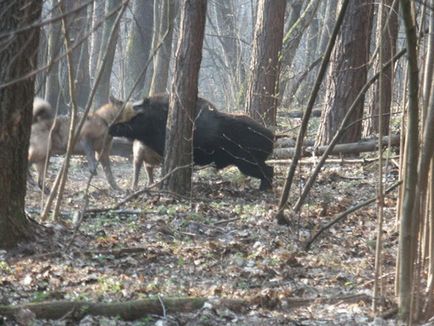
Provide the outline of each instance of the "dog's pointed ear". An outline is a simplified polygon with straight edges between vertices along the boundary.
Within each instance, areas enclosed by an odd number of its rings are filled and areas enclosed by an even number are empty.
[[[121,106],[123,105],[123,101],[120,100],[115,97],[111,94],[110,93],[109,100],[111,104],[113,104],[117,106]]]

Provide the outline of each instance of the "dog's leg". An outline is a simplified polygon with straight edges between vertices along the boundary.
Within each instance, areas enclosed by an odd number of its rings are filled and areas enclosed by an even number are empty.
[[[133,171],[132,190],[136,190],[137,187],[140,174],[141,167],[144,161],[144,151],[143,151],[141,143],[138,141],[134,141],[132,151],[133,149]]]
[[[38,175],[38,177],[37,182],[39,187],[45,194],[49,194],[51,192],[50,191],[49,187],[45,184],[44,175],[46,175],[46,174],[48,167],[48,163],[47,166],[47,170],[45,167],[45,159],[44,161],[40,161],[35,163],[36,168]]]
[[[82,138],[80,141],[80,144],[84,151],[86,155],[88,163],[88,167],[91,174],[96,175],[97,171],[97,162],[95,158],[95,151],[90,143],[87,139]]]
[[[149,164],[145,163],[145,168],[147,176],[147,179],[148,185],[153,184],[154,181],[153,176],[153,172],[154,166]]]
[[[121,190],[116,183],[112,173],[109,155],[110,150],[111,146],[111,141],[108,141],[107,143],[99,153],[98,151],[98,156],[107,180],[112,189],[117,190]]]
[[[31,166],[29,166],[27,172],[27,179],[30,185],[32,186],[36,186],[40,187],[39,186],[33,177],[31,171]]]

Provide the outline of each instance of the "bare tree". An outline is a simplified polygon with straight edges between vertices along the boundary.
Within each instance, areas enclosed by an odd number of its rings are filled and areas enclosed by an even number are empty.
[[[28,0],[16,0],[11,2],[7,1],[0,2],[0,29],[3,33],[0,37],[1,46],[0,55],[0,102],[0,145],[1,149],[0,162],[0,185],[2,192],[0,199],[0,248],[7,248],[15,246],[19,242],[32,237],[33,231],[24,211],[24,202],[26,191],[27,161],[27,154],[29,143],[34,91],[34,77],[28,78],[14,82],[17,78],[23,78],[35,68],[39,38],[39,27],[29,27],[39,19],[42,5],[42,1]]]
[[[193,128],[196,112],[195,112],[198,88],[198,77],[202,55],[202,49],[205,27],[207,0],[184,0],[182,4],[180,28],[180,35],[176,55],[175,68],[170,97],[167,125],[164,165],[163,166],[163,174],[170,174],[168,178],[163,182],[163,187],[176,193],[184,194],[189,192],[191,188],[191,180],[193,153]]]
[[[282,46],[284,19],[286,0],[260,0],[258,4],[257,17],[250,66],[250,75],[247,90],[245,111],[254,119],[270,127],[275,127],[276,123],[276,114],[278,87],[278,78],[280,70],[280,66],[278,56]]]
[[[90,29],[87,6],[77,11],[77,8],[83,5],[84,0],[64,0],[64,2],[66,12],[70,12],[67,17],[70,43],[74,49],[72,51],[72,55],[74,71],[75,76],[74,81],[76,88],[76,93],[77,97],[76,99],[78,106],[85,107],[90,91],[90,77],[88,68],[89,64],[89,49],[88,42],[83,40],[83,39]]]
[[[235,5],[233,0],[228,1],[214,2],[212,6],[212,11],[213,15],[208,15],[214,18],[215,24],[210,18],[208,21],[209,26],[215,30],[215,37],[216,45],[220,47],[222,55],[218,58],[222,73],[222,77],[225,81],[222,86],[226,99],[227,107],[235,107],[239,101],[240,90],[245,80],[245,68],[242,60],[240,34],[237,23],[238,18]],[[209,46],[211,52],[213,47]]]
[[[49,67],[47,72],[46,81],[46,89],[45,98],[51,105],[55,107],[59,106],[61,99],[60,93],[59,72],[59,62],[53,62],[51,61],[59,57],[60,57],[62,46],[62,39],[61,26],[60,22],[54,22],[48,26],[48,51],[47,55],[49,62]],[[59,8],[58,10],[59,0],[53,0],[53,7],[51,13],[52,18],[59,16]],[[59,112],[66,113],[66,108],[63,104],[59,109]]]
[[[418,168],[418,124],[419,112],[418,103],[419,81],[416,26],[415,14],[410,0],[400,0],[401,7],[406,33],[408,53],[407,57],[408,61],[408,74],[409,78],[408,83],[409,94],[408,113],[408,124],[406,136],[406,160],[403,168],[405,172],[403,189],[404,187],[400,225],[399,248],[398,285],[400,318],[404,320],[408,320],[412,318],[411,311],[411,306],[413,295],[412,289],[414,278],[414,266],[416,255],[415,253],[418,229],[417,222],[413,217],[413,213],[418,175],[417,166]]]
[[[89,40],[90,44],[90,49],[89,72],[92,83],[94,81],[96,74],[97,67],[102,38],[103,30],[101,22],[104,20],[105,1],[101,0],[95,0],[92,2],[92,6],[88,9],[92,12],[88,15],[91,17],[91,28],[92,32],[91,36]]]
[[[370,117],[367,121],[367,124],[365,134],[369,135],[373,133],[378,133],[379,129],[379,121],[378,116],[380,111],[379,104],[382,103],[382,129],[384,134],[388,134],[389,130],[390,111],[392,95],[393,71],[393,67],[390,67],[385,70],[381,76],[381,82],[374,85],[374,94],[371,105],[368,107],[369,111],[368,113]],[[377,59],[377,67],[384,65],[384,63],[389,61],[396,54],[396,43],[398,32],[398,8],[399,2],[395,0],[385,0],[384,3],[386,10],[383,11],[382,18],[386,23],[384,31],[380,31],[380,24],[377,23],[377,39],[376,43],[381,46],[382,56],[382,60],[381,64]],[[382,97],[381,102],[379,98],[380,94]],[[380,83],[382,86],[381,92],[380,92]],[[380,44],[380,38],[382,41]]]
[[[163,42],[157,52],[153,64],[153,72],[150,90],[150,94],[162,93],[167,92],[167,85],[172,47],[174,20],[176,12],[176,1],[166,0],[162,0],[161,5],[159,25],[155,26],[156,32],[153,36],[158,39],[158,42]]]
[[[132,94],[133,98],[137,98],[144,95],[145,76],[142,72],[148,60],[152,43],[153,27],[153,12],[154,0],[135,0],[133,6],[133,26],[130,35],[128,39],[126,55],[125,90],[126,94],[129,94],[135,84],[136,86]]]
[[[325,109],[322,115],[321,120],[320,129],[318,133],[318,143],[322,145],[328,144],[335,134],[339,127],[340,123],[354,100],[366,82],[368,69],[367,65],[369,57],[369,46],[373,5],[371,1],[367,0],[352,0],[349,4],[348,13],[344,19],[342,31],[338,38],[336,46],[332,55],[330,71],[327,81],[326,92],[326,100]],[[352,124],[341,137],[340,142],[355,142],[361,139],[363,109],[364,105],[364,100],[363,96],[357,104],[358,106],[350,118]]]
[[[103,71],[99,84],[97,86],[97,90],[95,96],[95,107],[99,107],[108,102],[110,90],[110,79],[115,53],[116,49],[117,37],[110,38],[110,34],[118,35],[119,26],[115,24],[116,15],[111,15],[110,17],[106,17],[102,37],[99,53],[97,67]],[[122,0],[108,0],[106,3],[105,12],[106,16],[110,14],[115,10],[121,8]],[[107,59],[104,66],[102,62],[106,52],[108,52]]]
[[[282,60],[282,65],[285,70],[283,82],[280,86],[280,98],[287,94],[284,106],[288,106],[292,100],[292,96],[298,86],[293,83],[289,83],[290,72],[293,70],[293,62],[300,45],[303,35],[311,23],[319,5],[320,1],[316,0],[310,0],[301,14],[296,16],[296,19],[285,34],[283,39]]]

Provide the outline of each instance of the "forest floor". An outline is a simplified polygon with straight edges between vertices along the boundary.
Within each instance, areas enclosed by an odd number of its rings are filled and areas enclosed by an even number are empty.
[[[168,312],[163,316],[153,315],[131,322],[109,317],[87,316],[80,321],[71,321],[71,314],[58,321],[31,320],[36,325],[334,325],[395,325],[396,321],[373,317],[371,306],[373,286],[376,227],[377,223],[375,204],[360,209],[326,231],[307,252],[303,248],[304,241],[337,214],[375,195],[377,163],[341,164],[327,164],[321,173],[301,213],[291,218],[291,227],[277,225],[274,215],[286,174],[287,165],[275,165],[274,192],[258,192],[258,181],[243,177],[234,167],[217,172],[212,168],[195,169],[191,197],[179,198],[153,189],[128,202],[118,210],[95,214],[86,214],[72,243],[68,248],[73,232],[72,223],[83,202],[84,190],[88,175],[84,159],[74,157],[72,163],[61,212],[61,218],[69,228],[56,223],[45,225],[53,235],[16,253],[0,252],[0,304],[5,305],[58,300],[110,302],[157,298],[163,307],[166,297],[201,297],[245,300],[248,304],[242,310],[210,302],[194,312]],[[385,198],[382,273],[383,299],[380,304],[384,312],[394,307],[394,270],[397,247],[395,210],[397,194],[397,189]],[[114,191],[109,189],[100,167],[90,189],[89,208],[109,208],[126,197],[128,191]],[[112,161],[115,177],[122,189],[129,189],[132,169],[128,159],[114,157]],[[27,212],[37,220],[42,194],[29,185],[27,199]],[[300,177],[304,182],[313,166],[308,163],[298,170],[297,184],[292,187],[291,202],[298,197]],[[396,170],[386,174],[386,187],[397,180]],[[59,167],[60,158],[52,158],[50,180],[54,180],[54,169]],[[3,325],[15,325],[15,321],[4,319]],[[141,184],[146,180],[142,175]]]

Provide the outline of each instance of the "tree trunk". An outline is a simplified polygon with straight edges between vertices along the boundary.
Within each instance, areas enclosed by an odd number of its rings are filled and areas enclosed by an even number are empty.
[[[102,73],[100,81],[95,94],[95,107],[99,107],[108,102],[110,91],[110,80],[116,48],[117,38],[119,26],[115,25],[116,15],[113,15],[105,19],[103,33],[100,48],[98,59],[98,69],[102,69]],[[122,0],[109,0],[106,2],[105,13],[106,15],[117,8],[121,8]],[[107,51],[107,59],[105,65],[102,66],[103,57]],[[111,42],[109,42],[111,33],[114,33],[115,37],[111,38]]]
[[[325,75],[331,55],[333,49],[335,45],[337,36],[344,19],[349,0],[344,0],[341,7],[336,23],[326,50],[324,53],[317,77],[308,102],[297,137],[296,141],[294,157],[288,170],[287,175],[281,196],[279,202],[278,211],[276,215],[277,222],[280,224],[288,224],[288,220],[284,217],[284,209],[288,200],[289,195],[296,168],[301,155],[303,141],[306,134],[309,121],[313,108],[316,99],[320,88],[321,83]]]
[[[245,111],[254,119],[267,126],[273,128],[276,126],[276,118],[278,87],[278,79],[280,71],[280,64],[278,58],[282,46],[284,19],[286,0],[259,0],[257,17],[250,66],[250,77],[247,88],[246,103]]]
[[[198,78],[201,60],[206,16],[207,0],[184,0],[182,6],[182,13],[180,27],[180,35],[177,49],[174,76],[170,98],[167,125],[165,153],[162,175],[171,174],[163,183],[163,187],[168,190],[180,194],[184,194],[189,192],[191,188],[191,179],[193,155],[193,129],[196,112],[196,106],[198,87]]]
[[[158,27],[158,34],[155,34],[158,39],[157,46],[159,42],[163,42],[154,59],[153,70],[153,74],[149,93],[152,95],[159,93],[167,93],[167,85],[172,47],[174,21],[176,10],[175,6],[176,2],[171,0],[163,0],[161,4],[160,20],[160,24]]]
[[[336,20],[336,12],[337,4],[338,6],[337,0],[328,0],[327,5],[323,19],[322,27],[321,29],[322,31],[318,48],[318,54],[321,55],[326,50],[333,28],[334,25]]]
[[[369,45],[373,6],[371,1],[367,0],[352,0],[349,4],[348,13],[344,20],[342,32],[338,38],[336,46],[332,55],[330,71],[327,81],[327,85],[325,110],[323,113],[318,134],[318,143],[322,145],[328,144],[335,134],[339,127],[340,123],[359,92],[365,84],[367,79],[367,65],[369,58]],[[361,138],[363,110],[364,104],[364,97],[362,97],[358,103],[356,108],[350,118],[352,126],[348,128],[340,139],[340,142],[356,142]]]
[[[365,135],[367,136],[373,134],[378,133],[379,129],[378,121],[379,122],[378,116],[380,111],[379,105],[380,101],[379,97],[382,93],[382,98],[381,102],[383,107],[381,111],[383,115],[382,124],[383,135],[389,133],[390,110],[392,95],[393,69],[392,66],[382,72],[381,82],[376,83],[374,87],[374,94],[372,102],[369,108],[369,113],[370,117],[367,121],[367,125]],[[383,21],[386,22],[387,17],[391,14],[382,37],[382,42],[380,45],[382,48],[382,58],[383,62],[379,63],[377,60],[377,67],[379,64],[383,65],[391,59],[396,54],[396,43],[398,32],[398,8],[399,2],[392,0],[384,0],[384,5],[386,9],[383,13]],[[379,44],[380,40],[380,36],[383,32],[379,29],[381,24],[377,23],[377,39],[376,44]],[[382,86],[382,90],[379,89],[380,83]],[[391,7],[395,1],[395,7]]]
[[[92,32],[90,42],[90,51],[89,68],[89,72],[92,84],[96,75],[98,62],[98,58],[100,51],[102,37],[103,31],[102,24],[97,28],[98,23],[104,19],[105,2],[101,0],[94,0],[93,5],[91,9],[91,26]]]
[[[398,279],[399,285],[399,314],[401,319],[408,320],[412,318],[410,311],[413,294],[412,290],[414,271],[413,265],[415,260],[414,245],[417,237],[413,223],[413,212],[417,180],[418,152],[418,82],[418,63],[416,25],[414,14],[410,0],[400,0],[401,7],[406,33],[408,53],[407,57],[408,61],[409,78],[408,85],[409,92],[408,115],[408,123],[406,141],[407,145],[406,154],[406,159],[404,167],[404,182],[403,186],[404,190],[401,210],[402,214],[400,222]]]
[[[307,32],[308,36],[305,53],[305,70],[309,71],[309,69],[313,63],[320,59],[317,58],[319,39],[319,20],[315,17],[310,24]],[[309,95],[313,85],[315,81],[315,74],[312,72],[315,72],[317,67],[314,67],[311,72],[309,72],[306,79],[302,82],[292,82],[291,93],[289,94],[293,95],[297,102],[301,104],[304,107]]]
[[[60,95],[59,72],[59,62],[54,62],[50,64],[47,72],[46,83],[46,90],[45,99],[54,107],[59,107],[61,98]],[[61,26],[60,22],[52,22],[48,27],[48,60],[50,61],[60,57],[63,44],[61,38],[62,37],[61,30]],[[53,0],[53,6],[52,10],[51,17],[59,16],[59,12],[58,8],[59,2],[58,0]],[[65,114],[67,111],[65,105],[61,105],[59,109],[59,113]]]
[[[431,90],[431,86],[433,82],[434,64],[434,7],[433,9],[434,1],[432,0],[426,4],[431,7],[428,16],[429,22],[428,24],[429,32],[427,36],[427,48],[425,58],[424,77],[422,86],[423,106],[423,110],[422,121],[425,121],[426,113],[428,109],[430,99],[432,95]]]
[[[67,19],[68,25],[67,25],[69,37],[70,38],[69,42],[74,49],[72,51],[72,55],[75,80],[74,80],[76,91],[76,100],[79,107],[85,107],[90,93],[90,77],[88,68],[89,64],[89,49],[87,41],[82,42],[81,38],[87,33],[90,28],[89,24],[87,8],[84,8],[68,15]],[[65,8],[66,12],[72,11],[83,4],[85,0],[64,0]],[[81,45],[75,45],[81,41]],[[68,101],[69,104],[72,101]]]
[[[135,0],[133,7],[133,26],[128,39],[126,54],[125,91],[128,96],[133,89],[132,97],[137,99],[148,93],[144,91],[145,81],[145,75],[143,71],[148,60],[151,48],[154,22],[153,21],[153,12],[154,0]]]
[[[244,66],[242,62],[240,40],[240,35],[237,24],[237,20],[239,17],[237,14],[234,0],[230,0],[212,4],[216,23],[215,24],[217,37],[216,41],[220,44],[223,55],[221,59],[223,68],[222,70],[222,79],[224,80],[223,91],[226,98],[225,102],[227,107],[231,108],[235,108],[239,102],[240,90],[244,82],[245,76]]]
[[[310,24],[317,10],[319,2],[318,0],[310,0],[303,12],[297,19],[285,35],[283,40],[282,61],[282,65],[285,65],[286,71],[286,77],[280,88],[282,96],[287,95],[290,96],[285,96],[286,100],[283,106],[288,107],[292,100],[291,95],[295,94],[293,91],[294,85],[289,84],[290,73],[293,69],[293,62],[300,44],[302,38],[306,30]]]
[[[7,86],[0,86],[0,149],[0,185],[2,192],[0,199],[0,248],[9,248],[15,246],[21,241],[32,238],[32,231],[24,211],[24,202],[26,191],[27,160],[32,114],[32,107],[34,92],[34,76]],[[7,35],[8,45],[0,50],[0,85],[7,83],[27,75],[35,68],[39,38],[39,27],[25,29],[15,35],[15,31],[31,26],[39,19],[42,5],[42,1],[28,0],[17,0],[12,2],[1,2],[0,9],[2,16],[0,23],[0,30]]]

